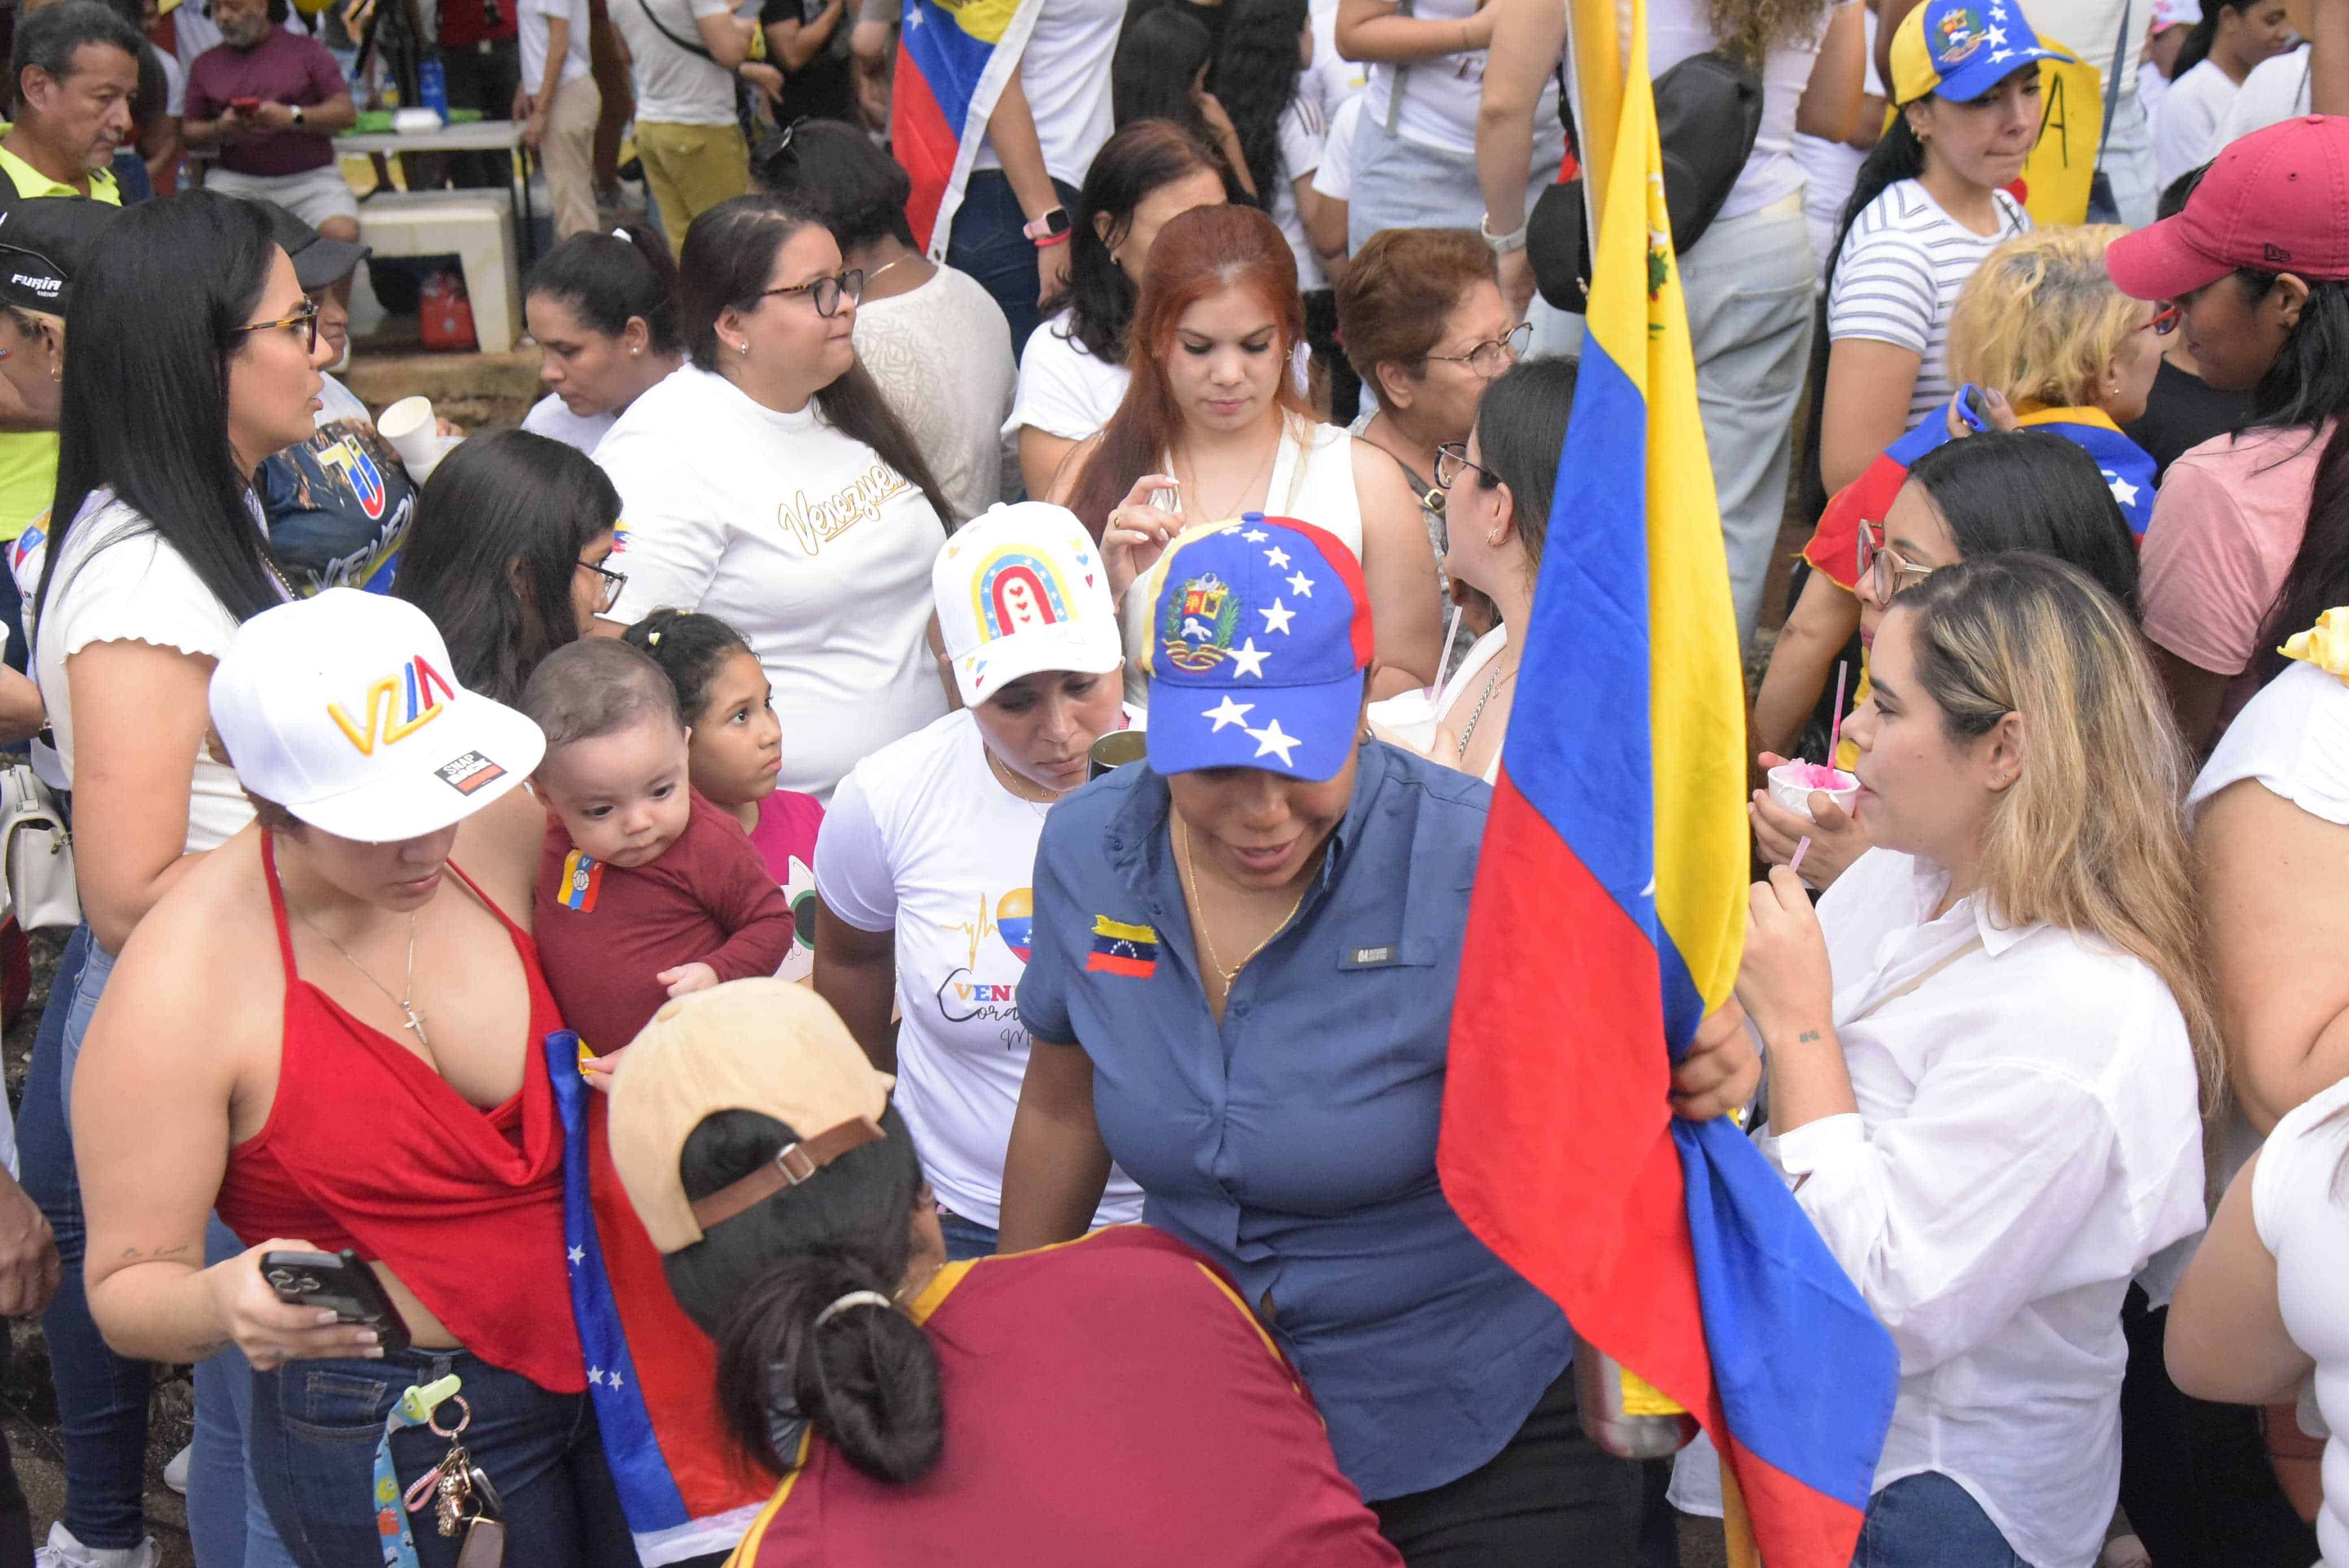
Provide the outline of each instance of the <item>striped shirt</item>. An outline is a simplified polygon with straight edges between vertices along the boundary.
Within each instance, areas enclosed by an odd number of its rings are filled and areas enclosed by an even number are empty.
[[[1950,217],[1913,178],[1889,186],[1857,217],[1844,241],[1828,302],[1829,341],[1859,338],[1888,343],[1920,355],[1921,364],[1909,400],[1907,424],[1911,427],[1952,395],[1945,364],[1947,326],[1961,288],[1992,248],[2033,226],[2023,209],[2003,191],[1993,192],[2001,221],[1995,235],[1979,235]]]

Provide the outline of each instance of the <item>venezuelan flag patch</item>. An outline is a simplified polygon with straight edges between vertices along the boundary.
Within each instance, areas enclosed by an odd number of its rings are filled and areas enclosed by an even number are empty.
[[[602,863],[574,849],[564,860],[558,891],[558,900],[564,907],[581,913],[591,912],[595,906],[605,868]]]
[[[1153,926],[1118,922],[1102,915],[1095,917],[1092,945],[1086,966],[1088,971],[1107,973],[1137,978],[1148,978],[1154,975],[1158,937]]]

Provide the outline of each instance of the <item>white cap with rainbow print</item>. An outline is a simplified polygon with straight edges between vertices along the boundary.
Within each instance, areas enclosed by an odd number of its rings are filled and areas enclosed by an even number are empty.
[[[1122,634],[1099,549],[1071,511],[1048,503],[1023,502],[993,507],[958,530],[941,550],[933,566],[934,598],[944,645],[965,705],[974,708],[1014,680],[1043,670],[1105,674],[1119,668],[1123,657]]]

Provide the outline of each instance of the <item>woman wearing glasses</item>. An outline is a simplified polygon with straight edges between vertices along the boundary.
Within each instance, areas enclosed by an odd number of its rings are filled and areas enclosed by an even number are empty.
[[[857,760],[943,715],[947,699],[926,644],[930,567],[955,515],[916,445],[858,360],[851,339],[864,274],[844,269],[837,242],[819,221],[774,196],[735,198],[695,220],[680,258],[679,314],[690,363],[634,402],[599,447],[595,459],[615,482],[626,513],[614,562],[629,578],[596,628],[611,635],[660,606],[705,611],[742,633],[765,669],[786,741],[779,787],[825,799]]]
[[[552,438],[516,429],[473,437],[456,448],[439,464],[423,490],[393,592],[424,610],[447,640],[458,683],[503,702],[516,702],[537,664],[552,652],[593,630],[597,616],[613,606],[626,578],[606,562],[614,551],[622,503],[612,481],[584,451]]]
[[[2136,619],[2139,611],[2135,540],[2097,461],[2075,442],[2045,430],[2023,429],[1948,443],[1920,457],[1881,522],[1864,522],[1857,550],[1859,639],[1871,647],[1878,626],[1896,597],[1942,567],[2023,550],[2054,557],[2081,570]],[[1809,798],[1814,820],[1806,823],[1762,790],[1755,790],[1749,812],[1764,861],[1786,864],[1805,836],[1812,841],[1800,869],[1804,880],[1823,890],[1871,845],[1866,828],[1818,792]],[[1760,759],[1767,768],[1785,758],[1765,750]],[[1865,675],[1854,707],[1868,700]]]
[[[1111,589],[1121,597],[1128,654],[1127,700],[1146,703],[1146,682],[1133,661],[1154,634],[1138,582],[1177,535],[1253,511],[1314,523],[1353,551],[1365,577],[1375,639],[1372,696],[1425,686],[1435,677],[1441,630],[1433,553],[1396,465],[1340,428],[1314,422],[1288,374],[1289,356],[1306,331],[1293,257],[1277,224],[1256,207],[1196,208],[1168,222],[1153,246],[1133,328],[1133,381],[1109,425],[1076,449],[1051,499],[1071,508],[1102,542]],[[1288,631],[1277,603],[1260,624],[1223,627],[1217,641],[1241,658]]]
[[[83,1291],[81,1207],[63,1119],[90,1018],[125,941],[160,898],[254,816],[231,769],[206,746],[208,679],[242,621],[291,595],[266,552],[254,475],[266,457],[311,437],[319,393],[316,310],[258,208],[197,191],[123,211],[71,277],[67,309],[74,375],[63,383],[57,486],[46,540],[29,529],[14,553],[31,606],[32,663],[55,736],[55,765],[43,769],[71,796],[84,924],[68,944],[54,1024],[58,1047],[41,1051],[41,1104],[27,1098],[26,1171],[57,1232],[63,1279],[47,1320],[77,1497],[73,1529],[53,1546],[136,1546],[150,1367],[109,1354],[92,1326]],[[209,1560],[244,1562],[243,1466],[231,1456],[224,1487],[208,1484],[222,1470],[201,1454],[192,1479],[191,1528]],[[200,1421],[234,1446],[235,1417],[216,1408],[243,1370],[214,1360],[200,1371]],[[85,1494],[116,1504],[102,1512],[84,1506]]]

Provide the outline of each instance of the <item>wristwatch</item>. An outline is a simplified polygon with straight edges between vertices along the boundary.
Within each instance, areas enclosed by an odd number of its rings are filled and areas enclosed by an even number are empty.
[[[1029,222],[1023,228],[1023,235],[1040,245],[1056,242],[1065,238],[1071,231],[1071,222],[1065,209],[1056,206],[1039,218]]]
[[[305,124],[305,118],[303,108],[299,106],[290,106],[289,109],[291,123],[296,129],[303,128]]]
[[[1477,228],[1479,235],[1485,240],[1496,256],[1509,253],[1526,248],[1529,222],[1522,222],[1515,231],[1502,234],[1495,234],[1488,228],[1489,215],[1481,216]]]

